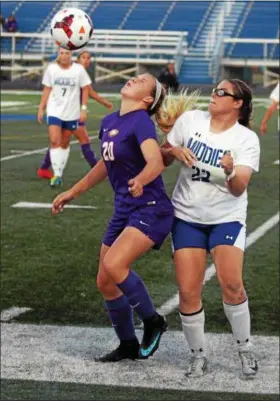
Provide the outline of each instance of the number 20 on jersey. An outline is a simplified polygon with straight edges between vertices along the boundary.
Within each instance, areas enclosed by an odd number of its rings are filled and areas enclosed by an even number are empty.
[[[107,141],[102,144],[103,152],[103,159],[106,161],[113,161],[115,160],[114,155],[114,142],[107,142]]]

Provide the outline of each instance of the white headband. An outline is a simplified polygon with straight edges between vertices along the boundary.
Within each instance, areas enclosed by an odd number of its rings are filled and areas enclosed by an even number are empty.
[[[155,78],[156,84],[156,92],[154,101],[150,109],[151,111],[155,107],[158,102],[162,92],[162,86],[158,80],[156,79]]]

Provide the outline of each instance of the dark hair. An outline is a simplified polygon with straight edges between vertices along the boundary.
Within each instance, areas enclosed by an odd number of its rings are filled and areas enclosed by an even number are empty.
[[[242,125],[246,127],[250,128],[250,123],[251,115],[253,110],[252,101],[252,92],[249,86],[243,81],[239,79],[228,79],[226,80],[234,86],[234,93],[236,96],[236,98],[243,100],[242,107],[241,105],[238,122]]]
[[[155,106],[151,111],[150,107],[151,109],[152,103],[149,107],[147,111],[148,111],[149,116],[153,116],[155,114],[157,115],[160,109],[164,99],[166,95],[166,91],[164,87],[161,84],[161,94],[158,100],[158,101]],[[151,95],[155,100],[156,92],[156,83],[155,86],[151,93]]]

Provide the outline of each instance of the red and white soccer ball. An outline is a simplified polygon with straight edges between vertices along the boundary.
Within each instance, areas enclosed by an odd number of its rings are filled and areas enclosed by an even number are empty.
[[[70,8],[68,9],[63,9],[56,13],[52,20],[50,32],[55,41],[56,41],[57,45],[68,50],[76,50],[81,48],[86,45],[92,35],[93,31],[93,25],[91,20],[89,16],[82,10],[75,8]]]

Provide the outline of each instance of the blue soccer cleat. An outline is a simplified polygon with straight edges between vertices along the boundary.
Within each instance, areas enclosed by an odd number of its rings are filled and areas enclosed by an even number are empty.
[[[50,182],[50,186],[52,187],[56,187],[62,185],[63,181],[61,177],[55,176],[52,178],[51,178]]]
[[[166,331],[168,326],[166,319],[162,316],[158,314],[148,319],[144,319],[144,332],[142,342],[140,346],[139,353],[139,359],[146,359],[153,355],[156,350],[158,349],[160,341],[162,334]]]

